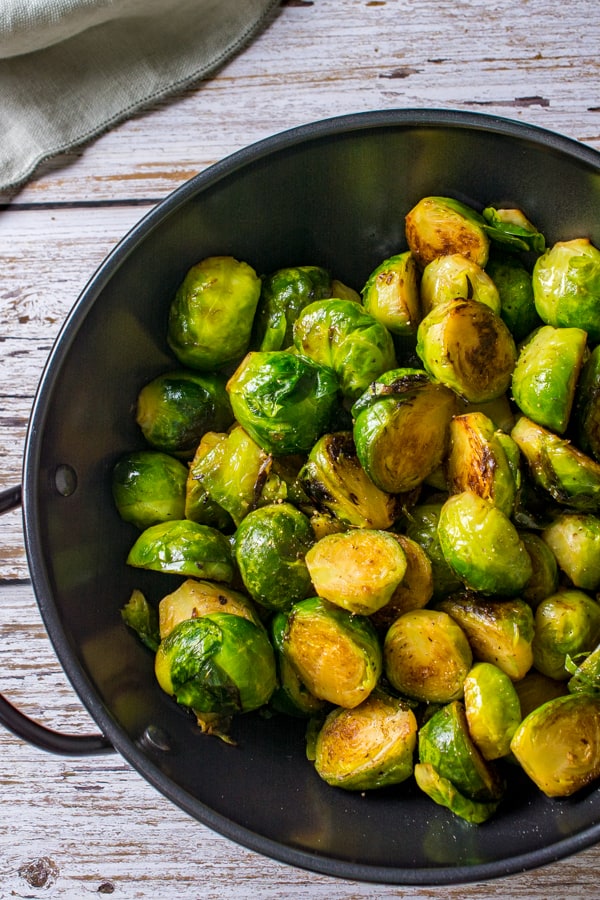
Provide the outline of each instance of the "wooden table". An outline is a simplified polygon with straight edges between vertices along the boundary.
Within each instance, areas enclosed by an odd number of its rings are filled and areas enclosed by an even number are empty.
[[[0,197],[0,487],[18,483],[25,434],[33,396],[45,360],[64,317],[107,252],[153,206],[186,179],[239,148],[288,127],[336,114],[377,108],[438,107],[483,111],[550,128],[600,149],[600,17],[597,0],[583,0],[568,6],[556,0],[467,0],[455,5],[428,0],[287,0],[252,45],[209,80],[132,118],[90,145],[46,164],[26,187]],[[230,843],[180,812],[116,755],[77,759],[50,756],[0,729],[0,897],[82,897],[97,893],[129,898],[201,897],[206,898],[401,898],[598,898],[599,847],[532,873],[487,883],[438,889],[397,888],[338,881],[281,865]],[[0,690],[28,714],[60,730],[86,732],[94,727],[68,683],[46,637],[28,579],[19,511],[3,517],[0,559]]]

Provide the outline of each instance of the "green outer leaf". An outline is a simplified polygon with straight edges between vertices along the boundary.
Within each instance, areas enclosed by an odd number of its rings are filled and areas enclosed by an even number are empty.
[[[177,520],[148,527],[137,539],[131,549],[127,558],[127,564],[139,568],[204,578],[217,581],[231,582],[234,572],[231,550],[229,540],[215,528],[186,520]]]
[[[152,651],[156,651],[160,643],[159,623],[157,610],[147,600],[140,590],[134,589],[128,601],[121,609],[121,616],[126,625],[135,631],[142,643]]]
[[[436,803],[447,808],[456,815],[473,824],[481,824],[490,818],[495,812],[500,802],[481,802],[475,801],[463,795],[449,779],[442,777],[430,763],[417,763],[414,768],[414,774],[418,787]]]

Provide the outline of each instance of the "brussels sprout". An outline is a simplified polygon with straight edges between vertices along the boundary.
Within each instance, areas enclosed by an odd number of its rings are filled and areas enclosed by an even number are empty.
[[[175,520],[151,526],[143,531],[130,549],[126,563],[134,567],[201,578],[223,582],[230,582],[234,574],[234,569],[230,545],[226,537],[215,528],[185,520]]]
[[[314,542],[314,535],[308,518],[293,505],[287,502],[268,505],[250,512],[239,524],[233,538],[234,554],[244,586],[252,598],[263,607],[273,610],[288,609],[295,602],[312,594],[311,574],[304,559]]]
[[[121,457],[114,466],[112,474],[112,494],[118,512],[122,519],[141,529],[171,519],[180,519],[184,517],[185,507],[185,493],[188,471],[185,465],[177,459],[161,451],[142,450],[129,453]]]
[[[439,542],[437,529],[440,515],[443,505],[443,501],[432,500],[415,505],[407,515],[406,535],[420,545],[430,559],[432,569],[434,597],[439,597],[463,587],[463,583],[449,565],[444,556]]]
[[[155,659],[155,674],[161,688],[168,694],[175,697],[178,703],[201,713],[212,713],[227,715],[255,710],[267,703],[276,687],[276,673],[274,651],[265,630],[246,618],[228,613],[213,613],[182,621],[160,642]]]
[[[496,429],[491,419],[481,412],[473,412],[454,417],[450,425],[450,446],[446,464],[446,474],[449,493],[456,494],[468,490],[489,501],[507,516],[512,514],[517,492],[520,482],[518,465],[514,464],[520,452],[510,437]]]
[[[445,598],[439,602],[437,608],[445,612],[454,619],[466,635],[475,658],[480,661],[494,664],[513,681],[519,681],[530,669],[533,662],[534,617],[530,606],[520,598],[501,599],[484,597],[470,592],[462,592]]]
[[[222,612],[244,617],[258,625],[261,623],[256,610],[247,596],[222,584],[218,584],[205,580],[188,578],[176,589],[162,598],[158,606],[158,615],[160,638],[165,638],[179,622],[216,612]]]
[[[450,780],[441,776],[430,763],[417,763],[414,767],[415,780],[419,788],[436,803],[447,808],[453,813],[471,824],[481,824],[489,819],[496,811],[499,801],[491,802],[481,802],[470,799],[460,792]]]
[[[188,469],[186,485],[184,514],[185,518],[198,523],[212,526],[224,531],[230,531],[233,526],[233,521],[229,513],[212,498],[209,491],[203,484],[202,479],[199,475],[202,471],[202,460],[220,444],[228,439],[228,433],[214,432],[210,431],[203,435]],[[217,454],[213,454],[211,458],[211,467],[216,458]],[[217,458],[222,458],[220,453]]]
[[[496,665],[486,662],[478,662],[473,666],[464,682],[464,703],[469,732],[474,742],[485,759],[490,760],[497,759],[508,755],[510,751],[510,742],[522,718],[519,697],[509,676]]]
[[[442,385],[433,384],[425,372],[417,369],[403,368],[389,371],[373,382],[353,406],[352,411],[355,416],[353,434],[359,460],[372,481],[382,490],[391,493],[404,493],[412,490],[441,465],[447,449],[449,423],[456,410],[456,400],[452,391]]]
[[[506,392],[493,400],[480,402],[469,402],[458,397],[459,407],[459,414],[464,414],[474,412],[480,412],[487,416],[494,424],[495,428],[500,431],[510,434],[515,422],[514,410]]]
[[[362,306],[352,301],[333,299],[314,302],[306,307],[294,323],[293,333],[294,345],[297,351],[335,372],[343,395],[351,400],[355,399],[382,373],[397,366],[392,336],[387,328],[366,312]]]
[[[535,533],[526,531],[519,531],[519,535],[530,557],[532,564],[532,575],[521,593],[522,597],[534,610],[540,602],[555,592],[558,587],[558,566],[555,556],[541,536]]]
[[[600,251],[586,238],[578,238],[573,240],[556,243],[536,261],[533,271],[533,286],[536,309],[541,319],[547,324],[557,327],[577,327],[587,332],[590,342],[597,343],[600,339]]]
[[[438,524],[438,539],[446,561],[468,588],[485,593],[509,596],[518,594],[526,585],[532,574],[532,562],[516,529],[511,521],[501,510],[471,491],[467,490],[449,497],[442,507]]]
[[[576,509],[586,511],[596,511],[600,506],[600,464],[577,449],[570,442],[539,425],[525,416],[520,416],[510,434],[519,447],[528,465],[529,471],[534,484],[546,490],[558,504],[570,506]]]
[[[249,347],[254,317],[260,295],[261,281],[252,267],[229,256],[214,256],[199,262],[188,271],[171,304],[169,312],[167,336],[168,343],[177,358],[183,365],[206,371],[222,367],[240,359]]]
[[[358,706],[371,692],[377,683],[382,670],[382,655],[375,629],[366,617],[354,615],[319,598],[308,598],[294,604],[289,614],[284,639],[284,650],[301,680],[315,697],[346,708]]]
[[[499,209],[489,206],[482,211],[482,215],[486,223],[485,230],[491,239],[495,242],[513,250],[522,251],[532,251],[539,254],[545,252],[545,238],[529,220],[520,209],[504,208]]]
[[[384,668],[387,679],[395,689],[406,696],[417,700],[434,703],[443,703],[462,697],[464,681],[472,663],[472,653],[466,635],[458,624],[446,612],[430,609],[418,609],[404,613],[392,623],[384,639]]]
[[[564,512],[543,532],[543,539],[554,555],[560,568],[569,578],[574,586],[585,590],[594,591],[600,588],[600,518],[592,514]]]
[[[236,419],[265,451],[276,456],[308,452],[318,438],[327,430],[333,407],[338,395],[338,382],[332,370],[309,359],[287,351],[252,352],[247,355],[226,384]]]
[[[452,198],[429,196],[421,199],[409,212],[405,218],[405,227],[407,243],[421,268],[439,256],[459,253],[483,267],[487,261],[490,242],[485,230],[486,222],[474,209]]]
[[[460,700],[454,700],[435,712],[419,730],[418,743],[419,763],[430,764],[443,778],[447,778],[462,794],[472,800],[483,802],[498,802],[503,795],[504,785],[493,763],[485,760],[470,736],[464,706]]]
[[[147,600],[143,593],[138,589],[134,589],[128,601],[121,610],[121,616],[126,625],[134,631],[143,644],[151,650],[156,651],[160,642],[159,622],[156,609]]]
[[[315,756],[315,768],[320,777],[330,785],[350,790],[369,790],[400,783],[413,774],[413,755],[417,742],[417,722],[413,712],[406,702],[376,689],[358,706],[352,709],[336,708],[329,713],[316,739]]]
[[[276,612],[272,618],[270,625],[271,639],[275,652],[278,680],[278,684],[270,699],[269,704],[271,708],[278,712],[300,718],[315,717],[325,710],[327,703],[313,696],[301,680],[290,662],[286,651],[284,638],[287,625],[287,614],[283,612]]]
[[[332,296],[332,284],[331,277],[325,269],[315,266],[299,266],[282,268],[263,278],[261,293],[255,320],[255,345],[262,351],[286,349],[292,344],[292,327],[295,320],[306,306],[315,301]]]
[[[583,693],[563,696],[549,701],[532,712],[525,718],[517,730],[511,742],[512,753],[526,773],[543,793],[550,797],[561,797],[570,796],[600,776],[600,699]]]
[[[579,448],[600,462],[600,343],[591,352],[582,369],[576,389],[574,416],[574,427]]]
[[[429,313],[434,306],[459,298],[476,300],[489,306],[496,314],[500,314],[501,308],[500,296],[497,288],[492,279],[481,266],[459,253],[441,256],[429,262],[423,271],[420,286],[420,292],[423,314]]]
[[[300,484],[313,502],[330,513],[343,525],[382,529],[388,529],[398,516],[400,511],[397,498],[379,489],[372,481],[361,466],[351,433],[340,432],[324,435],[312,448],[305,464],[300,471],[298,478]]]
[[[513,398],[520,410],[533,421],[562,435],[567,428],[575,395],[576,386],[586,350],[587,333],[577,328],[557,328],[547,325],[537,329],[521,347],[512,376],[512,392]]]
[[[393,334],[402,336],[415,334],[421,315],[418,274],[417,265],[411,253],[407,251],[384,260],[369,276],[362,293],[364,309]]]
[[[520,703],[522,719],[526,717],[529,713],[546,702],[559,696],[564,696],[567,692],[566,682],[555,680],[532,668],[525,676],[514,684]]]
[[[500,315],[517,342],[522,340],[542,324],[535,307],[531,274],[523,264],[515,257],[507,254],[500,256],[496,254],[489,259],[485,270],[496,286],[500,299]]]
[[[399,542],[390,532],[371,529],[354,529],[349,531],[326,536],[314,544],[306,553],[306,566],[316,593],[324,599],[353,613],[369,615],[388,603],[394,592],[403,579],[407,568],[407,559]]]
[[[433,595],[433,571],[431,561],[423,548],[415,541],[405,535],[394,534],[403,551],[406,559],[406,571],[402,580],[393,593],[387,604],[371,615],[371,620],[377,629],[381,631],[387,630],[394,620],[407,611],[425,607]]]
[[[551,678],[558,680],[567,680],[570,674],[565,665],[568,656],[572,659],[583,653],[590,653],[600,641],[600,605],[587,594],[579,589],[563,588],[540,603],[535,612],[535,633],[533,641],[533,660],[536,669]]]
[[[339,280],[340,279],[333,278],[331,284],[331,297],[336,299],[347,300],[360,304],[362,301],[360,293],[350,286]]]
[[[427,371],[433,379],[455,390],[458,395],[471,402],[480,402],[494,399],[505,393],[510,385],[517,354],[513,338],[502,319],[487,306],[474,300],[457,299],[440,304],[432,309],[420,323],[417,334],[417,353]]]
[[[225,380],[220,375],[196,373],[184,370],[175,370],[156,377],[142,388],[137,397],[136,420],[147,442],[154,448],[186,458],[192,457],[203,434],[209,430],[225,431],[233,421],[233,415],[225,387]]]
[[[568,693],[588,693],[600,698],[600,643],[594,649],[578,662],[570,659],[566,659],[566,668],[572,674],[567,683]]]

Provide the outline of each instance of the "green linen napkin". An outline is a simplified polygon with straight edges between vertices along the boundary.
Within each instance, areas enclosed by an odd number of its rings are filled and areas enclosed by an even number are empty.
[[[248,42],[264,22],[279,0],[0,0],[0,189],[19,185],[29,177],[41,161],[87,141],[141,108],[207,76]]]

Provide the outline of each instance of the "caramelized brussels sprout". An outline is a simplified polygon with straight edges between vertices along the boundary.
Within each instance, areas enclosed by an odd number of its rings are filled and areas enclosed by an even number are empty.
[[[474,209],[452,198],[433,196],[423,198],[410,210],[405,219],[405,229],[408,246],[422,269],[432,260],[440,256],[458,253],[484,267],[488,258],[490,242],[485,230],[486,222]]]
[[[529,671],[533,663],[534,616],[530,606],[520,598],[501,599],[487,598],[468,591],[445,598],[439,602],[438,607],[452,617],[460,626],[466,635],[475,657],[478,661],[492,663],[508,676],[512,681],[518,681]]]
[[[515,423],[515,418],[514,411],[507,393],[505,393],[494,399],[489,401],[477,402],[469,402],[459,398],[459,414],[464,414],[474,412],[480,412],[487,416],[494,423],[495,429],[509,434]]]
[[[213,580],[221,582],[231,582],[234,574],[234,569],[230,545],[226,537],[215,528],[185,520],[175,520],[150,526],[141,533],[129,551],[126,563],[134,567]]]
[[[548,492],[557,503],[580,510],[593,512],[600,507],[600,464],[577,449],[573,444],[525,416],[520,416],[510,434],[519,447],[528,465],[529,471],[534,484]]]
[[[592,456],[595,460],[600,461],[600,343],[591,352],[581,371],[580,377],[576,388],[574,417],[574,424],[578,446],[583,452]]]
[[[500,314],[501,308],[500,295],[494,282],[484,269],[472,260],[458,253],[438,257],[427,264],[423,271],[420,286],[420,293],[423,315],[429,313],[434,306],[459,298],[476,300],[489,306],[496,314]]]
[[[314,535],[308,518],[292,504],[286,502],[268,505],[250,512],[239,524],[233,539],[234,554],[244,586],[252,598],[263,607],[273,610],[289,609],[293,603],[312,594],[311,574],[304,559],[314,542]]]
[[[336,374],[343,395],[351,400],[355,399],[382,373],[396,366],[395,350],[391,334],[387,328],[366,312],[362,305],[346,300],[331,299],[315,302],[306,307],[293,325],[293,340],[297,352],[332,370]]]
[[[278,712],[300,718],[316,717],[326,709],[327,705],[324,701],[313,696],[302,681],[288,658],[284,639],[288,618],[286,612],[276,612],[272,618],[270,625],[270,633],[275,653],[278,681],[277,686],[270,699],[269,704],[271,708]]]
[[[361,464],[371,479],[381,490],[395,494],[410,492],[442,464],[447,448],[449,423],[456,409],[456,399],[452,391],[442,385],[433,384],[424,370],[402,368],[389,371],[373,382],[352,407],[355,418],[353,431],[357,454]]]
[[[295,603],[290,612],[283,640],[284,651],[301,680],[315,697],[346,708],[354,708],[367,698],[378,682],[382,669],[382,655],[376,632],[367,617],[354,615],[319,598],[309,598]]]
[[[567,692],[566,682],[553,679],[532,668],[525,676],[514,684],[520,703],[522,719],[526,717],[529,713],[546,702],[559,696],[564,696]]]
[[[418,270],[416,263],[409,250],[386,259],[370,274],[362,293],[364,309],[388,329],[394,335],[414,335],[421,317]]]
[[[208,489],[204,486],[201,475],[203,463],[201,461],[220,444],[228,439],[228,433],[210,431],[203,435],[188,469],[186,484],[184,515],[187,519],[203,524],[212,526],[224,531],[230,531],[233,527],[233,521],[229,513],[212,498]],[[211,459],[211,467],[216,458],[217,454],[212,454]]]
[[[466,635],[459,625],[446,612],[429,609],[417,609],[405,613],[396,619],[389,628],[384,641],[384,668],[387,679],[395,689],[406,696],[417,700],[434,703],[443,703],[462,697],[464,681],[472,665],[472,653]]]
[[[159,645],[161,636],[159,630],[159,622],[156,608],[150,604],[143,593],[138,589],[134,589],[127,603],[121,608],[121,616],[126,625],[134,631],[142,643],[151,650],[155,652]]]
[[[512,513],[520,481],[518,464],[519,450],[510,437],[497,429],[491,419],[481,412],[472,412],[454,417],[450,424],[450,445],[446,463],[446,473],[448,489],[451,494],[457,494],[469,490],[491,503],[509,517]]]
[[[464,705],[470,735],[484,758],[488,760],[494,760],[508,755],[510,751],[510,742],[522,718],[519,698],[511,678],[496,665],[486,662],[478,662],[473,666],[464,682]]]
[[[306,553],[306,566],[316,593],[324,599],[353,613],[369,615],[388,603],[397,587],[403,580],[407,566],[407,560],[399,541],[390,532],[371,529],[353,529],[342,533],[331,534],[316,542]]]
[[[213,713],[225,715],[247,712],[259,708],[268,702],[276,686],[276,673],[274,651],[265,630],[246,618],[226,613],[212,613],[200,617],[182,621],[160,642],[155,659],[155,674],[160,687],[168,694],[175,697],[178,703],[201,713]]]
[[[500,315],[517,342],[522,341],[538,327],[543,324],[537,313],[535,306],[532,283],[532,275],[518,258],[510,254],[500,255],[494,254],[489,259],[485,270],[496,286],[500,299]]]
[[[203,434],[210,430],[225,431],[233,421],[233,415],[225,387],[225,381],[220,375],[202,374],[184,370],[175,370],[159,376],[147,383],[140,391],[137,399],[136,420],[146,441],[154,448],[186,458],[192,457]]]
[[[436,803],[447,808],[453,813],[471,824],[481,824],[489,819],[496,811],[499,801],[482,802],[473,800],[461,793],[449,779],[444,777],[436,770],[432,764],[419,762],[414,767],[415,780],[419,788]]]
[[[532,575],[521,593],[522,597],[534,610],[540,602],[557,590],[559,577],[558,566],[555,555],[539,534],[532,532],[519,530],[519,535],[530,557],[532,564]]]
[[[240,359],[249,347],[254,317],[261,291],[261,282],[253,268],[246,263],[229,256],[214,256],[199,262],[188,271],[171,304],[168,319],[167,340],[176,357],[183,365],[206,371],[219,368]]]
[[[249,598],[243,594],[223,584],[216,584],[208,580],[187,578],[179,587],[162,598],[158,606],[158,615],[160,638],[165,638],[179,622],[216,612],[222,612],[244,617],[258,625],[261,624],[257,612]]]
[[[371,620],[377,629],[385,632],[396,618],[408,611],[425,607],[432,598],[434,589],[432,564],[425,550],[415,541],[405,535],[395,534],[396,539],[402,548],[406,559],[406,571],[402,580],[393,593],[387,604],[371,615]]]
[[[512,753],[526,773],[544,794],[550,797],[561,797],[570,796],[600,776],[600,699],[581,693],[556,698],[535,709],[522,721],[511,742]]]
[[[533,271],[533,286],[536,309],[541,319],[547,324],[557,327],[575,327],[586,331],[591,343],[597,343],[600,339],[600,251],[586,238],[578,238],[573,240],[557,242],[536,261]]]
[[[557,328],[547,325],[539,328],[527,339],[520,349],[512,377],[512,396],[521,412],[535,422],[560,434],[564,433],[568,425],[574,400],[577,381],[583,363],[587,342],[587,333],[577,328]]]
[[[536,669],[551,678],[558,680],[567,680],[570,674],[565,664],[568,658],[577,658],[581,653],[589,654],[600,641],[600,604],[583,591],[572,588],[563,588],[540,603],[535,612],[535,633],[533,641],[533,659]]]
[[[574,513],[564,512],[543,532],[543,539],[554,555],[560,568],[568,577],[575,587],[594,592],[600,588],[600,517],[587,513]]]
[[[316,739],[315,756],[315,768],[320,777],[330,785],[350,790],[369,790],[400,783],[406,780],[413,773],[413,756],[417,741],[417,723],[414,713],[404,700],[395,698],[376,688],[360,705],[352,709],[336,708],[329,713]]]
[[[431,563],[433,580],[433,596],[438,598],[463,587],[463,583],[446,561],[438,537],[438,523],[444,500],[432,500],[417,504],[407,514],[406,535],[417,543],[426,553]]]
[[[120,518],[142,529],[166,520],[183,518],[185,510],[185,493],[188,471],[185,465],[177,459],[161,451],[141,450],[123,455],[114,466],[112,474],[112,494]]]
[[[438,539],[446,561],[468,588],[485,593],[509,596],[518,594],[526,585],[532,574],[531,560],[514,524],[501,510],[471,491],[467,490],[449,497],[442,506],[438,526]]]
[[[453,389],[458,395],[471,402],[480,402],[494,399],[505,393],[510,385],[512,374],[517,356],[514,340],[503,320],[486,305],[475,300],[457,299],[435,306],[420,323],[417,334],[417,353],[427,371],[433,379]]]
[[[380,489],[374,484],[360,464],[352,436],[350,432],[325,433],[311,450],[305,464],[300,471],[298,479],[303,489],[316,505],[332,514],[342,525],[382,529],[387,529],[393,524],[400,512],[397,498]]]
[[[261,351],[270,351],[288,348],[292,343],[292,327],[295,320],[306,306],[315,301],[333,296],[331,275],[323,268],[315,266],[284,267],[263,278],[260,298],[255,319],[255,344]]]
[[[308,452],[315,442],[327,429],[338,392],[338,382],[332,370],[309,359],[288,351],[249,352],[226,384],[235,416],[238,422],[265,451],[276,456]]]
[[[486,224],[485,229],[491,240],[510,249],[527,252],[543,253],[545,249],[545,239],[543,234],[534,226],[520,209],[508,208],[497,209],[490,206],[481,211]]]

